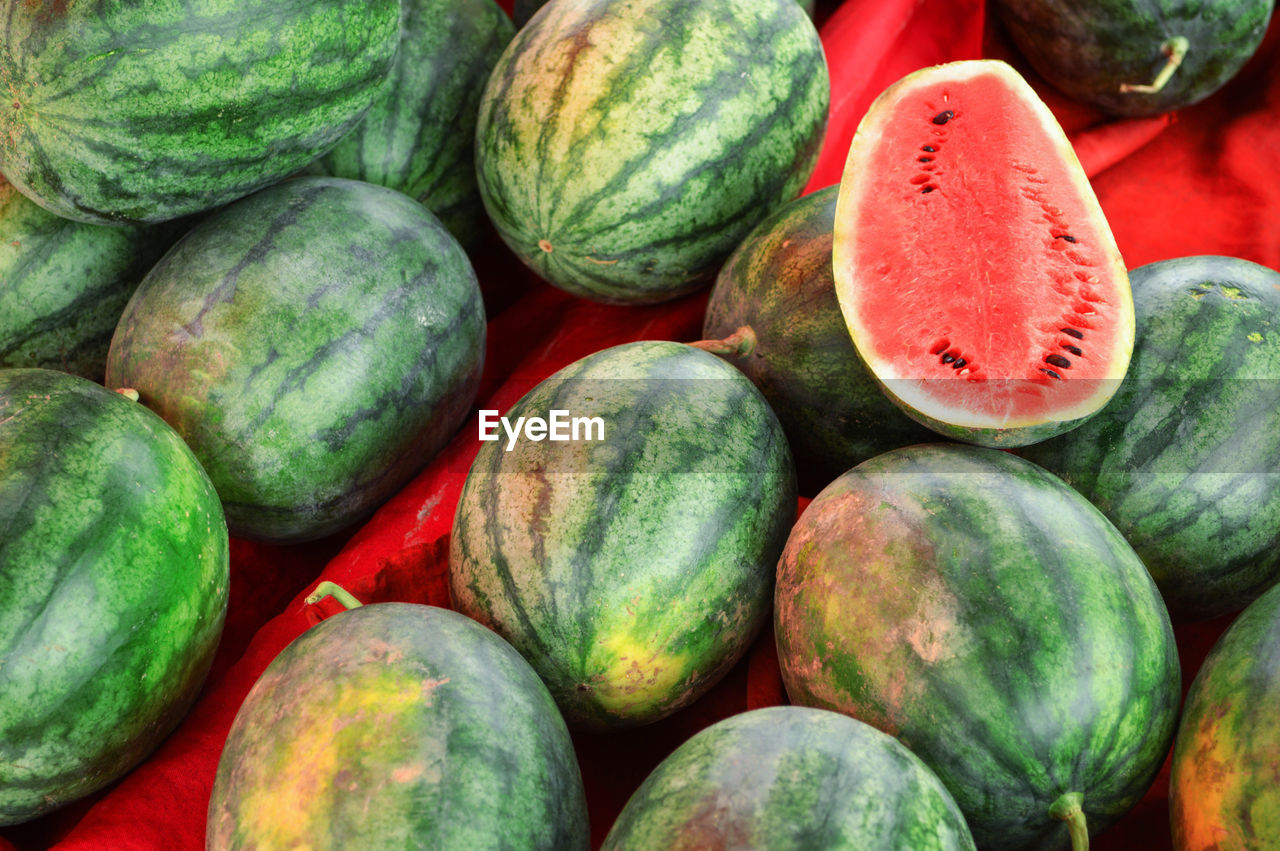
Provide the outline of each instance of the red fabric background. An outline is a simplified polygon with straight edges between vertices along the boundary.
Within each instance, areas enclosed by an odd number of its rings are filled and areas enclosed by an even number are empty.
[[[1279,268],[1280,158],[1280,67],[1275,26],[1258,54],[1235,81],[1203,104],[1150,120],[1110,120],[1047,89],[1014,54],[980,0],[850,0],[819,4],[818,17],[832,75],[832,111],[828,141],[809,189],[838,181],[849,139],[867,105],[882,88],[909,71],[938,62],[983,56],[1007,58],[1024,71],[1055,111],[1078,149],[1129,266],[1195,253],[1230,254]],[[356,532],[303,546],[279,548],[234,541],[232,551],[232,596],[224,641],[205,690],[189,717],[150,759],[112,788],[33,823],[0,830],[0,849],[202,849],[205,811],[222,743],[243,696],[282,647],[332,609],[328,604],[308,609],[302,600],[321,578],[338,581],[365,602],[397,600],[449,605],[445,578],[451,518],[466,471],[478,445],[473,418],[443,454]],[[490,318],[485,378],[477,407],[505,409],[538,381],[564,365],[601,348],[636,339],[694,340],[699,334],[706,292],[664,305],[642,308],[606,307],[573,298],[536,280],[495,243],[476,257]],[[764,634],[739,666],[714,691],[683,712],[650,727],[615,736],[576,736],[597,844],[632,791],[658,761],[695,731],[734,712],[785,701],[770,634]],[[1097,849],[1168,848],[1167,768],[1137,810],[1094,842]],[[1177,629],[1186,686],[1230,617]]]

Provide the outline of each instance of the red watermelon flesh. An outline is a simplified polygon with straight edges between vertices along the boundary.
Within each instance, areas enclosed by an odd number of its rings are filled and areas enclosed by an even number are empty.
[[[992,446],[1022,446],[1064,432],[1099,410],[1114,393],[1127,368],[1134,337],[1133,305],[1126,270],[1104,215],[1066,137],[1050,111],[1017,72],[1001,61],[973,60],[925,68],[891,85],[872,105],[853,139],[839,193],[833,251],[838,297],[855,346],[890,397],[921,422],[948,436]]]

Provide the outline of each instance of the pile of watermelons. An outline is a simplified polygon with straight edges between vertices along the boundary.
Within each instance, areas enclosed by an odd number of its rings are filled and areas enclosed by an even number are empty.
[[[202,3],[12,0],[0,52],[0,467],[0,848],[361,848],[1280,849],[1280,353],[1280,43],[1268,31],[1274,1],[834,0],[230,0]]]

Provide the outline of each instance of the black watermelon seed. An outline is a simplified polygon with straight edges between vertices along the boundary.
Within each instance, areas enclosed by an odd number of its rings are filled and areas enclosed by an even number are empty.
[[[937,188],[931,185],[927,185],[920,189],[921,193],[928,193],[933,191]]]
[[[967,361],[963,358],[958,358],[952,365],[952,369],[961,369],[966,365]]]
[[[936,125],[944,125],[954,118],[954,112],[951,110],[945,110],[933,117],[932,122]]]
[[[930,145],[922,146],[922,150],[926,152],[933,153],[937,151],[937,149]]]
[[[1053,238],[1065,240],[1070,243],[1076,243],[1077,239],[1071,235],[1065,234],[1058,234]]]
[[[1075,328],[1068,327],[1060,329],[1061,332],[1076,339],[1083,339],[1083,333]]]
[[[1077,357],[1082,356],[1082,350],[1078,347],[1068,344],[1061,344],[1061,348],[1062,348],[1077,356]]]
[[[949,352],[942,354],[941,359],[942,363],[949,364],[955,361],[956,357]]]
[[[933,161],[933,157],[926,156],[922,156],[918,158],[919,162],[927,163]]]
[[[1062,380],[1062,376],[1056,372],[1052,370],[1044,368],[1039,368],[1041,372],[1045,373],[1055,379]]]
[[[1044,360],[1051,365],[1063,368],[1071,368],[1071,364],[1070,360],[1055,353],[1046,356]]]

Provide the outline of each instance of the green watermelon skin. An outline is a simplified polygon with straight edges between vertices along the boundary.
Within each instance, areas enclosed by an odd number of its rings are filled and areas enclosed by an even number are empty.
[[[461,494],[453,525],[449,574],[452,605],[505,637],[539,671],[572,728],[611,729],[654,722],[696,699],[722,677],[743,654],[768,617],[776,561],[796,508],[795,472],[784,433],[762,396],[739,372],[712,355],[681,343],[650,341],[615,346],[579,360],[539,384],[505,414],[510,421],[555,410],[602,418],[604,440],[550,441],[485,442],[479,450]]]
[[[108,356],[107,384],[132,388],[188,441],[218,489],[233,535],[286,544],[318,538],[356,522],[393,493],[445,444],[468,414],[477,389],[483,359],[485,316],[477,282],[465,252],[428,210],[395,190],[337,178],[307,177],[281,183],[207,217],[170,250],[142,281],[122,316]]]
[[[722,356],[742,371],[761,390],[782,423],[794,454],[802,488],[814,493],[854,465],[886,450],[938,439],[933,432],[906,416],[887,396],[859,358],[853,346],[835,294],[831,255],[837,187],[833,185],[795,200],[775,210],[748,235],[721,268],[709,299],[703,329],[705,340],[724,340],[741,328],[750,328],[754,342]]]
[[[106,357],[112,334],[126,303],[142,277],[176,237],[171,227],[109,227],[76,222],[57,216],[40,207],[0,178],[0,367],[47,368],[69,372],[100,383],[104,377]]]
[[[1156,4],[1131,0],[1095,0],[1086,5],[1068,0],[997,0],[995,8],[1018,48],[1039,73],[1067,95],[1117,115],[1132,116],[1154,115],[1197,103],[1212,94],[1234,76],[1257,49],[1265,33],[1274,7],[1274,0],[1162,0]],[[1161,47],[1174,36],[1188,40],[1186,55],[1167,83],[1158,92],[1122,91],[1123,84],[1151,84],[1168,60]]]
[[[814,25],[793,0],[584,0],[549,4],[517,33],[495,67],[481,103],[477,128],[476,166],[484,206],[504,241],[535,273],[571,293],[607,303],[650,303],[664,301],[706,285],[730,251],[764,215],[799,192],[813,168],[825,131],[829,86],[824,55]]]
[[[587,849],[589,842],[585,793],[568,731],[547,690],[525,661],[497,636],[454,611],[409,603],[380,603],[341,612],[306,631],[274,659],[245,698],[224,745],[209,805],[206,846],[209,850],[304,847],[321,849],[436,847],[440,848]]]
[[[512,14],[515,24],[521,27],[525,25],[528,21],[542,6],[546,4],[547,0],[514,0]],[[797,0],[811,18],[814,13],[816,0]]]
[[[0,111],[0,169],[19,190],[58,215],[90,223],[157,222],[214,208],[288,176],[326,151],[359,121],[387,80],[399,39],[399,0],[252,0],[236,2],[120,4],[106,0],[39,0],[8,5],[0,66],[13,106]]]
[[[363,120],[318,162],[313,172],[361,180],[393,188],[418,200],[435,213],[460,243],[469,248],[478,244],[485,220],[474,171],[474,132],[480,98],[491,69],[514,34],[514,25],[494,0],[402,0],[400,46],[390,77],[389,88],[377,98]]]
[[[1174,845],[1178,851],[1271,848],[1280,843],[1280,787],[1276,774],[1280,754],[1280,654],[1280,586],[1272,588],[1248,606],[1220,638],[1198,671],[1187,697],[1173,752],[1170,809]]]
[[[222,630],[228,598],[229,558],[227,531],[214,489],[189,449],[162,420],[136,403],[78,376],[45,369],[0,369],[0,647],[0,825],[27,821],[104,787],[138,764],[176,726],[195,698],[209,668]]]
[[[927,763],[954,795],[980,848],[1044,850],[1070,847],[1067,826],[1048,812],[1065,795],[1079,793],[1089,832],[1096,833],[1121,817],[1146,791],[1164,760],[1174,732],[1180,697],[1180,668],[1169,617],[1149,574],[1123,538],[1096,509],[1051,473],[1006,452],[957,444],[934,444],[899,449],[866,461],[833,482],[810,504],[791,534],[778,567],[775,626],[782,676],[792,703],[842,711],[895,736]]]
[[[830,849],[904,851],[960,851],[976,847],[963,818],[950,794],[931,771],[899,742],[867,725],[839,713],[805,707],[779,706],[754,710],[729,717],[696,734],[663,760],[629,799],[602,845],[603,851],[745,847],[803,851]]]
[[[1138,330],[1128,375],[1109,404],[1079,430],[1024,451],[1026,456],[1058,474],[1101,509],[1130,542],[1153,575],[1175,620],[1201,619],[1240,609],[1280,578],[1280,551],[1273,545],[1280,528],[1280,366],[1280,274],[1261,265],[1230,257],[1196,256],[1149,263],[1130,272]]]

